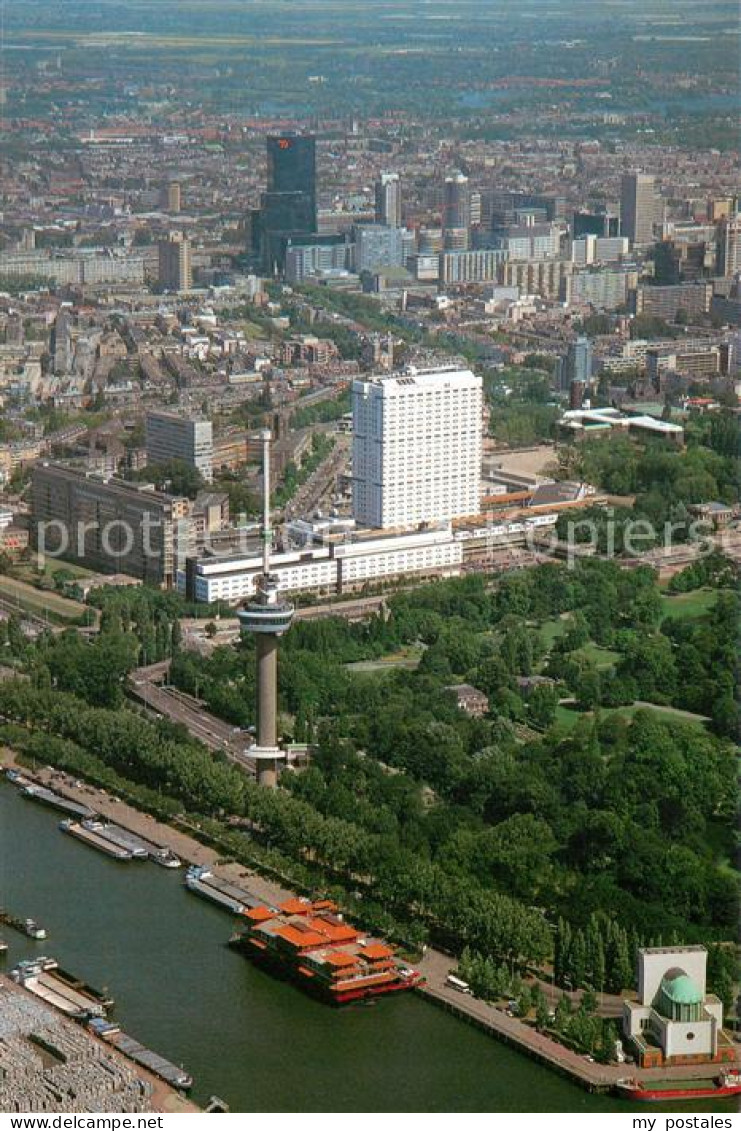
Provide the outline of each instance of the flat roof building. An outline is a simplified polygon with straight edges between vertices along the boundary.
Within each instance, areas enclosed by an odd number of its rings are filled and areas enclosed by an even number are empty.
[[[425,522],[446,521],[480,512],[482,441],[482,379],[469,370],[452,366],[421,371],[412,367],[400,373],[353,382],[352,394],[353,412],[353,515],[360,525],[381,528],[411,527]]]
[[[158,245],[158,272],[160,284],[164,290],[175,292],[186,291],[192,288],[191,250],[189,240],[180,232],[171,232],[167,239],[160,241]]]
[[[34,466],[32,482],[32,540],[37,549],[50,555],[73,560],[97,570],[126,574],[152,584],[168,588],[174,585],[178,566],[190,550],[191,528],[188,499],[163,494],[143,485],[136,485],[112,478],[106,480],[59,464],[41,463]]]
[[[146,418],[146,444],[147,460],[149,464],[165,463],[172,460],[179,460],[197,469],[207,483],[213,480],[213,430],[211,421],[200,419],[195,419],[168,412],[148,412]]]

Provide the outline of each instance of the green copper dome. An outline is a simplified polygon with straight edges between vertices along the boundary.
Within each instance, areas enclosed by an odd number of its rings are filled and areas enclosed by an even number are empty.
[[[661,985],[661,992],[670,1001],[678,1005],[692,1005],[701,1004],[703,999],[700,991],[690,977],[682,970],[678,968],[672,968],[664,975]]]

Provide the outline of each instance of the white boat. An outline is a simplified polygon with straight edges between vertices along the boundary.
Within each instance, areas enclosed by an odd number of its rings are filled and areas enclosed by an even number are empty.
[[[23,931],[27,936],[36,940],[44,940],[47,936],[47,931],[34,920],[30,918],[26,918],[23,922]]]
[[[172,869],[176,869],[182,866],[182,861],[173,853],[171,849],[165,847],[156,850],[150,853],[150,859],[161,866]]]

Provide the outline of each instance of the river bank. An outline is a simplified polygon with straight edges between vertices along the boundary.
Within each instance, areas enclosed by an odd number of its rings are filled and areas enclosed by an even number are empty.
[[[22,1102],[22,1110],[47,1111],[46,1104],[60,1083],[58,1072],[52,1083],[47,1076],[49,1065],[39,1056],[37,1075],[32,1072],[25,1045],[30,1033],[33,1046],[33,1035],[42,1027],[45,1040],[65,1049],[65,1084],[75,1091],[85,1088],[86,1102],[94,1104],[97,1111],[117,1111],[114,1093],[124,1093],[129,1101],[142,1105],[135,1110],[175,1114],[192,1114],[201,1110],[184,1095],[84,1027],[73,1022],[15,982],[0,973],[0,997],[4,1003],[7,1031],[5,1035],[6,1068],[19,1050],[18,1063],[23,1065],[23,1075],[14,1100]],[[16,1027],[12,1025],[10,1014],[18,1014]],[[12,1079],[7,1084],[13,1089]]]
[[[508,1017],[504,1011],[451,989],[445,985],[445,979],[454,964],[450,958],[430,948],[419,965],[427,980],[423,995],[532,1058],[568,1077],[590,1091],[601,1092],[612,1088],[618,1078],[627,1074],[625,1067],[597,1065],[563,1047],[515,1018]],[[183,830],[171,827],[88,785],[76,786],[73,779],[45,768],[31,772],[20,766],[24,774],[52,787],[66,796],[82,802],[119,824],[158,844],[172,848],[184,861],[208,867],[216,875],[248,889],[269,904],[279,902],[294,894],[286,888],[237,863],[221,863],[218,852],[200,843]],[[707,1077],[713,1074],[713,1067],[705,1065],[693,1070],[681,1069],[681,1078]],[[675,1070],[654,1070],[639,1073],[647,1080],[678,1074]],[[15,765],[12,753],[4,750],[1,762],[5,767]]]

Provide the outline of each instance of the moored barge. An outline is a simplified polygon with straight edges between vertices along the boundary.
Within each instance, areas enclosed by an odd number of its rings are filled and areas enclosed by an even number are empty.
[[[64,971],[59,970],[56,960],[44,957],[40,957],[36,959],[22,961],[10,972],[11,979],[50,1005],[74,1019],[83,1020],[92,1016],[102,1017],[113,1004],[104,994],[94,990],[83,981]]]
[[[667,1081],[663,1086],[659,1083],[654,1086],[649,1086],[635,1079],[628,1078],[617,1081],[616,1088],[618,1094],[635,1101],[644,1102],[665,1102],[727,1098],[741,1094],[741,1072],[721,1072],[714,1080],[698,1081],[685,1080],[684,1086],[677,1086],[678,1080],[673,1086],[671,1081]]]
[[[22,786],[21,791],[22,796],[58,810],[80,820],[86,820],[94,817],[94,811],[84,804],[69,799],[45,787],[31,783]]]
[[[85,826],[89,823],[78,823],[69,819],[61,822],[59,826],[61,830],[91,846],[120,862],[130,862],[133,858],[132,851],[114,843],[93,829]]]
[[[251,908],[258,906],[261,902],[248,891],[215,876],[208,868],[194,865],[188,868],[185,878],[185,886],[192,892],[238,915],[242,915]]]

